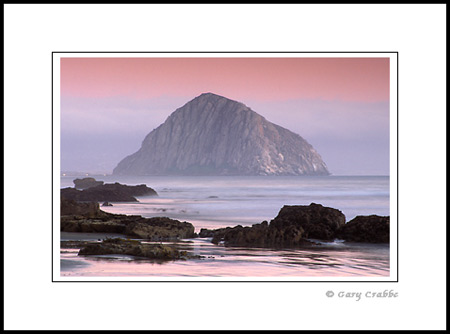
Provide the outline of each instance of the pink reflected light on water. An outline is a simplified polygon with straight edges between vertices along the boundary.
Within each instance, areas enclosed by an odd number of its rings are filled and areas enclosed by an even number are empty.
[[[181,260],[158,263],[154,261],[144,260],[137,260],[130,257],[113,256],[109,257],[77,257],[77,250],[61,254],[62,263],[73,261],[71,265],[62,265],[61,276],[108,277],[217,277],[339,277],[384,277],[389,276],[389,263],[388,258],[389,248],[373,247],[373,251],[361,248],[360,250],[343,246],[310,249],[272,250],[253,248],[244,248],[217,246],[212,244],[206,239],[198,239],[186,248],[194,254],[203,255],[202,259]]]

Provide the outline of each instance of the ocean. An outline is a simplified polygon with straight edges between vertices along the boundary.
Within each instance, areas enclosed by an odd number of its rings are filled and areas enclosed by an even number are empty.
[[[315,203],[341,210],[348,221],[359,215],[390,216],[390,184],[388,176],[332,176],[310,177],[288,176],[224,176],[220,177],[206,176],[187,177],[183,176],[136,176],[94,175],[95,179],[110,183],[117,182],[129,185],[145,184],[158,192],[158,197],[137,197],[137,203],[114,203],[100,209],[111,213],[140,215],[146,217],[162,216],[192,223],[197,233],[202,228],[216,228],[239,225],[248,226],[273,219],[284,205],[307,205]],[[349,243],[336,240],[310,249],[268,249],[216,246],[206,238],[183,240],[180,246],[205,258],[200,259],[159,263],[146,260],[138,260],[125,256],[81,257],[77,255],[78,249],[64,249],[61,254],[61,277],[73,276],[94,277],[137,277],[141,278],[188,277],[206,278],[210,277],[229,278],[234,277],[247,278],[252,277],[277,279],[286,277],[304,279],[320,277],[385,277],[390,277],[390,245]],[[71,233],[61,233],[61,240],[84,240],[102,236]],[[73,187],[74,176],[61,176],[60,187]]]

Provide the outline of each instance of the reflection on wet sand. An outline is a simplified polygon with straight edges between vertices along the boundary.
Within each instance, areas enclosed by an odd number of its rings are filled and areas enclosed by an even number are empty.
[[[211,243],[209,238],[197,238],[175,243],[166,243],[201,257],[197,259],[167,261],[153,260],[124,255],[78,256],[78,249],[62,249],[61,258],[61,276],[150,276],[170,277],[177,276],[204,277],[262,277],[266,276],[275,277],[312,277],[318,276],[325,277],[348,277],[352,276],[371,277],[378,277],[389,276],[389,245],[352,244],[346,245],[325,245],[295,249],[268,249],[244,247],[230,247],[218,246]]]

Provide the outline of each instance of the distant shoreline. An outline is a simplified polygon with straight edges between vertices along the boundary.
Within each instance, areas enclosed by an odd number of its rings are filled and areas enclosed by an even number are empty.
[[[291,177],[307,177],[311,178],[318,177],[390,177],[390,175],[374,174],[373,175],[369,174],[365,175],[365,174],[358,175],[342,174],[318,175],[168,175],[116,175],[109,172],[69,172],[63,171],[60,173],[60,177],[81,177],[79,176],[88,177],[105,177],[103,176],[112,177],[175,177],[233,177]]]

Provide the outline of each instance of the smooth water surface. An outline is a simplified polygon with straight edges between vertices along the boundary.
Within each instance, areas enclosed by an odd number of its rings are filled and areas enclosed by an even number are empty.
[[[385,216],[389,215],[389,177],[379,176],[366,177],[362,176],[295,177],[269,176],[241,177],[165,177],[95,176],[96,179],[109,183],[117,182],[130,185],[145,184],[157,191],[159,197],[138,197],[139,203],[113,203],[113,207],[102,207],[102,210],[113,213],[134,214],[146,217],[162,216],[190,222],[195,226],[197,231],[201,228],[215,228],[229,226],[241,225],[245,226],[273,219],[284,205],[308,205],[313,202],[341,210],[345,215],[348,221],[358,215],[366,215],[375,214]],[[61,177],[61,187],[73,187],[73,177]]]
[[[64,249],[61,255],[61,276],[80,276],[107,277],[128,276],[153,277],[157,276],[164,277],[180,276],[185,277],[297,277],[301,278],[316,277],[366,277],[389,276],[389,245],[383,245],[331,243],[311,248],[297,249],[267,249],[244,247],[227,247],[214,245],[206,237],[187,240],[179,247],[194,254],[204,256],[200,259],[180,260],[163,262],[144,259],[136,259],[131,256],[116,255],[98,256],[77,256],[78,249]]]

